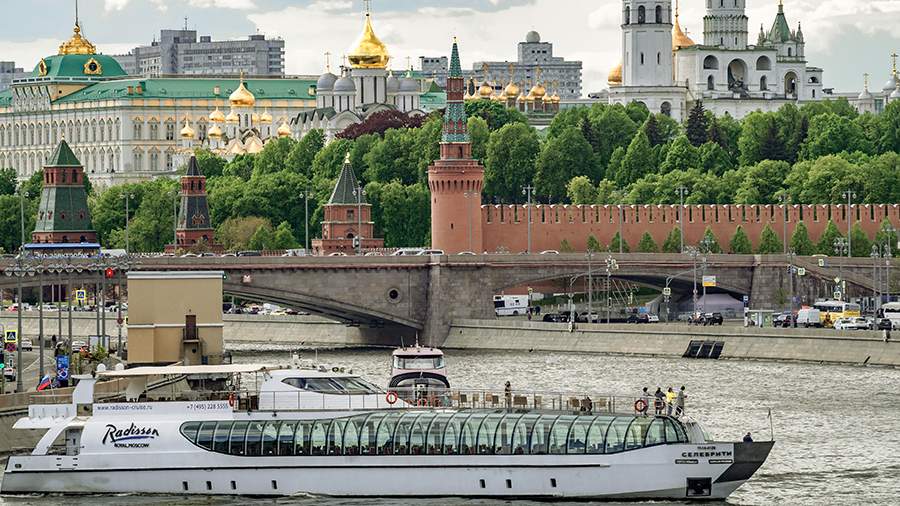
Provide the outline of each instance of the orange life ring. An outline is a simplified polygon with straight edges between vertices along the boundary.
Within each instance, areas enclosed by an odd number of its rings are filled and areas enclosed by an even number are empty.
[[[638,399],[634,404],[634,408],[636,412],[644,412],[648,407],[648,403],[642,399]]]
[[[229,405],[230,407],[234,407],[235,403],[235,395],[232,391],[232,393],[229,393],[228,400]]]
[[[427,398],[423,397],[417,400],[416,405],[420,407],[427,407],[429,403]]]
[[[386,400],[388,404],[393,405],[397,402],[398,398],[399,398],[397,393],[393,391],[389,391],[386,395]]]

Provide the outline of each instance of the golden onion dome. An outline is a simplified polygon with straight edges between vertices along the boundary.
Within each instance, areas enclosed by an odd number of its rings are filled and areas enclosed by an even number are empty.
[[[240,122],[239,117],[235,112],[234,110],[231,110],[229,114],[225,117],[225,122],[229,124],[236,124]]]
[[[505,94],[507,98],[513,98],[517,97],[520,93],[520,89],[518,85],[514,82],[510,81],[504,90],[504,94]]]
[[[561,97],[556,93],[555,93],[550,97],[550,101],[555,104],[559,104],[561,101]]]
[[[243,73],[242,73],[239,87],[229,96],[229,102],[234,107],[254,107],[256,101],[255,97],[246,87],[243,78]]]
[[[260,122],[264,124],[271,124],[273,121],[273,117],[270,115],[266,109],[259,118]]]
[[[180,136],[184,139],[193,139],[195,136],[195,130],[192,128],[190,126],[187,119],[185,119],[184,127],[180,130]]]
[[[256,124],[260,122],[260,116],[257,114],[255,113],[251,115],[251,122],[254,124]]]
[[[608,84],[611,86],[618,86],[622,84],[623,64],[621,62],[611,70],[608,75]]]
[[[77,21],[74,27],[73,35],[70,39],[59,46],[59,55],[84,55],[97,54],[96,47],[81,35],[81,29]]]
[[[672,48],[675,50],[682,48],[694,46],[695,42],[683,32],[680,26],[677,13],[676,13],[672,36]]]
[[[223,132],[219,126],[215,124],[209,128],[207,132],[207,136],[212,139],[219,139],[223,136]]]
[[[530,90],[529,95],[533,96],[535,99],[539,98],[543,99],[547,92],[545,87],[540,83],[538,83]]]
[[[290,137],[293,134],[289,125],[284,120],[277,130],[277,136],[280,138]]]
[[[490,99],[494,92],[493,88],[487,81],[483,81],[481,85],[478,90],[478,94],[480,98],[485,99]]]
[[[517,102],[521,103],[527,100],[525,96],[525,95],[520,93],[520,94],[517,98]]]
[[[370,69],[383,69],[387,67],[390,57],[385,45],[375,34],[372,26],[370,13],[367,12],[365,22],[364,29],[356,46],[349,54],[348,58],[353,68]]]
[[[224,113],[220,110],[218,106],[213,112],[209,114],[208,119],[212,122],[217,123],[221,123],[225,121],[225,117]]]

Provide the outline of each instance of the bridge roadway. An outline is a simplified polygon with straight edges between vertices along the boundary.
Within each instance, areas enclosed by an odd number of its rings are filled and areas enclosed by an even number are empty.
[[[496,255],[421,257],[142,257],[134,269],[147,271],[198,270],[220,270],[225,272],[224,289],[226,294],[252,300],[267,301],[322,315],[360,327],[361,332],[381,341],[391,336],[410,338],[419,333],[422,342],[439,345],[445,341],[453,320],[493,318],[492,296],[506,289],[556,282],[563,292],[572,276],[585,276],[590,265],[587,256],[581,253],[554,255]],[[709,290],[750,297],[751,307],[779,309],[789,293],[786,256],[781,255],[709,255],[706,273],[717,277],[717,288]],[[794,264],[806,268],[806,276],[794,276],[794,294],[807,301],[831,295],[835,277],[842,271],[852,295],[871,296],[873,280],[873,260],[862,258],[826,258],[827,267],[818,267],[818,258],[797,257]],[[673,300],[691,296],[693,260],[688,255],[627,253],[612,255],[619,265],[612,277],[656,288],[665,286],[667,278],[672,276]],[[604,277],[606,254],[595,254],[590,267],[596,276]],[[72,274],[75,282],[94,282],[99,274],[85,272]],[[7,289],[15,286],[15,278],[0,275],[0,287]],[[25,279],[27,285],[36,286],[37,276]],[[2,259],[0,269],[9,264],[10,259]],[[698,282],[701,271],[698,258]]]

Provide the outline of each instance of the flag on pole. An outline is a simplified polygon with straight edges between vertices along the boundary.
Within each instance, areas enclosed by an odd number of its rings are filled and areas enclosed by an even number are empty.
[[[51,386],[51,379],[49,375],[45,375],[41,380],[38,385],[37,387],[37,391],[41,391]]]

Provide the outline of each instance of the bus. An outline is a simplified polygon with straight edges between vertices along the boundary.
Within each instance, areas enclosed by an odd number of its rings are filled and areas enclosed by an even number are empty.
[[[527,314],[529,305],[528,295],[494,295],[494,308],[496,316],[517,316]]]
[[[833,322],[839,318],[861,317],[861,307],[859,304],[835,300],[822,300],[814,303],[813,308],[820,310],[820,316],[823,326],[828,327],[833,326]]]
[[[900,302],[890,302],[882,305],[882,306],[877,313],[878,318],[885,318],[891,321],[891,325],[893,329],[900,329]]]

